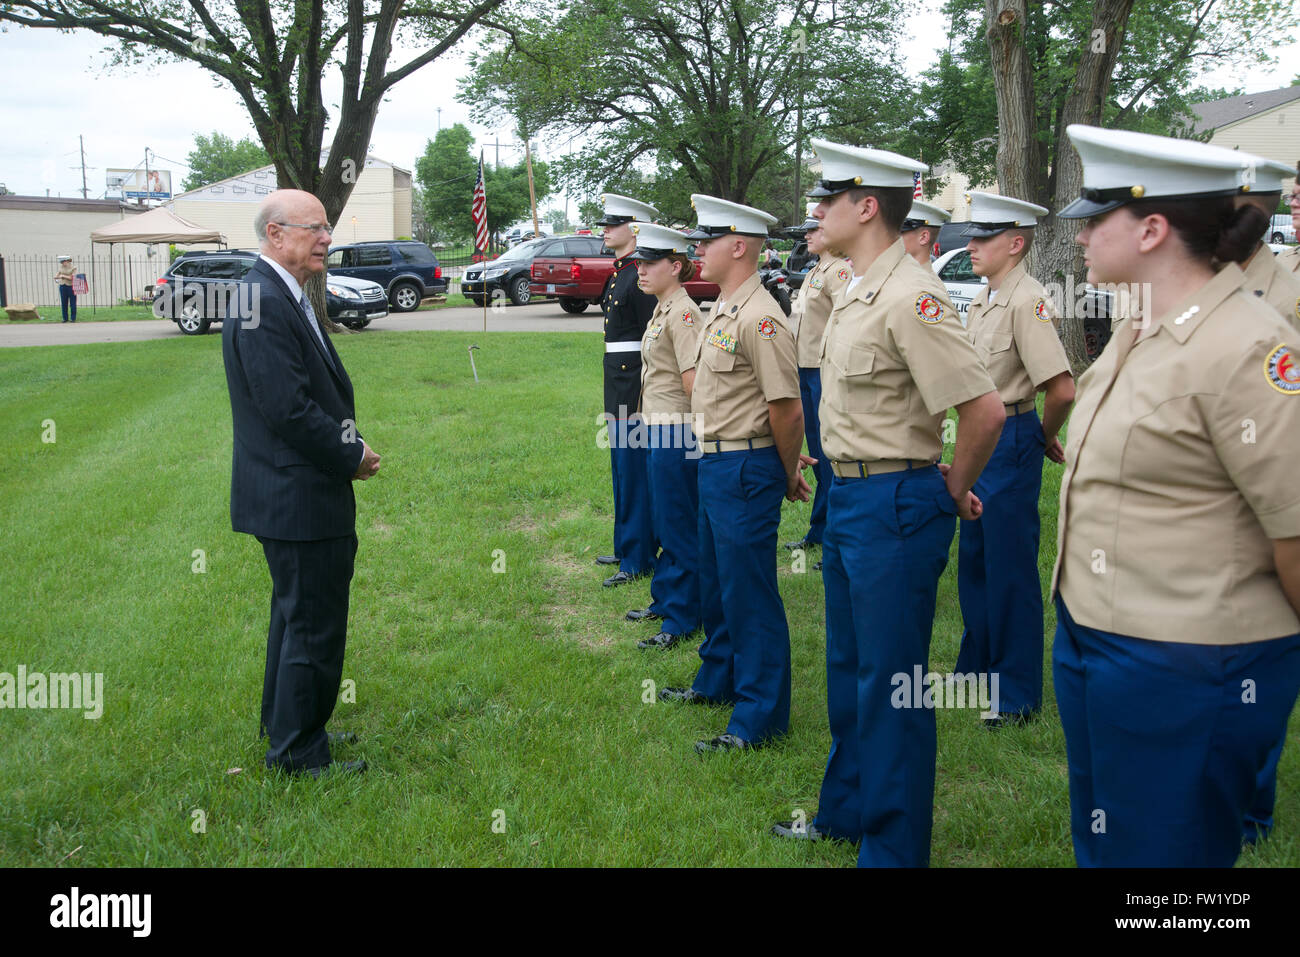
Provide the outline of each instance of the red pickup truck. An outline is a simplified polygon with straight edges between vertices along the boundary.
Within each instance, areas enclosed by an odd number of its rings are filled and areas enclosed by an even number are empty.
[[[614,255],[597,236],[571,236],[564,240],[564,256],[549,255],[535,259],[531,267],[529,291],[532,298],[557,298],[563,311],[575,314],[581,313],[590,305],[598,305],[613,274]],[[717,285],[697,278],[684,284],[688,293],[697,303],[716,300],[720,290]],[[694,245],[688,247],[688,253],[694,253]],[[698,277],[699,260],[695,259]],[[555,247],[553,242],[547,253]]]

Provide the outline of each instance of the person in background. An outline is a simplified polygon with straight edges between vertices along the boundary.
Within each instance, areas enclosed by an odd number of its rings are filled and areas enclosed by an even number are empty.
[[[71,256],[61,255],[58,259],[58,270],[53,278],[58,284],[62,314],[62,322],[75,322],[77,298],[73,287],[75,272]]]
[[[1296,240],[1300,244],[1300,161],[1296,167],[1296,181],[1292,186],[1289,196],[1289,203],[1293,229],[1296,234]],[[1300,245],[1294,245],[1277,256],[1277,260],[1280,265],[1294,273],[1300,273]]]
[[[936,206],[915,200],[901,228],[901,234],[907,254],[916,260],[920,265],[930,268],[932,260],[932,250],[940,228],[951,219],[951,214]]]

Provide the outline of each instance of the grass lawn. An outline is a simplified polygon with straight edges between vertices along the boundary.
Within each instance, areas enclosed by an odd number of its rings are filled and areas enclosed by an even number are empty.
[[[94,309],[79,304],[77,315],[77,322],[95,322],[154,319],[150,306],[135,306],[121,305],[109,307],[102,306]],[[37,306],[36,310],[42,322],[59,322],[63,319],[60,305],[52,306]],[[30,325],[30,322],[14,322],[8,319],[4,311],[0,308],[0,324]]]
[[[829,742],[825,704],[823,600],[819,573],[796,571],[782,549],[780,579],[791,628],[794,674],[791,732],[781,743],[753,754],[696,756],[692,743],[723,731],[727,712],[643,702],[645,684],[688,684],[696,671],[698,642],[666,653],[637,651],[635,641],[654,627],[622,622],[623,612],[647,603],[647,584],[604,590],[594,556],[611,548],[609,453],[597,447],[601,389],[598,334],[375,332],[336,340],[357,389],[359,423],[385,462],[378,478],[357,486],[359,539],[344,679],[355,683],[355,700],[340,702],[331,727],[361,736],[335,755],[369,760],[367,775],[314,782],[267,774],[256,733],[271,585],[259,545],[229,526],[230,419],[218,335],[135,343],[12,349],[0,351],[0,427],[8,452],[0,461],[0,672],[103,672],[105,703],[99,721],[72,710],[0,711],[0,860],[10,865],[852,865],[851,847],[781,843],[765,833],[770,823],[803,808],[812,819]],[[974,711],[941,711],[932,864],[1071,866],[1065,752],[1048,669],[1045,715],[1026,729],[988,733]],[[1242,864],[1300,866],[1300,762],[1294,742],[1282,757],[1276,835]],[[941,588],[930,667],[951,672],[959,642],[955,540]],[[1042,574],[1053,564],[1058,468],[1049,466],[1044,484]],[[809,505],[785,505],[781,539],[801,537]],[[473,341],[481,384],[475,387],[465,351]],[[57,442],[40,441],[46,419],[54,420]]]

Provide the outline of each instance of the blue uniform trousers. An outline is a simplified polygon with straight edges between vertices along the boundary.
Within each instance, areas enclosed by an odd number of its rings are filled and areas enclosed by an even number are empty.
[[[1282,734],[1300,688],[1300,634],[1240,645],[1205,645],[1148,640],[1091,629],[1075,622],[1058,596],[1053,675],[1059,710],[1066,737],[1073,846],[1079,866],[1231,867],[1240,854],[1243,819],[1257,790],[1257,775]]]
[[[726,731],[754,744],[787,732],[789,724],[791,665],[788,625],[777,582],[776,550],[780,511],[786,488],[786,474],[775,446],[762,449],[706,454],[699,464],[699,559],[702,617],[706,637],[699,650],[702,663],[692,688],[711,700],[733,703],[734,709]]]
[[[1039,498],[1046,440],[1036,410],[1007,418],[994,452],[973,487],[985,508],[979,521],[960,521],[958,580],[960,608],[965,626],[955,672],[999,674],[999,713],[1028,714],[1041,708],[1044,646],[1043,606],[1039,570]]]
[[[1243,840],[1253,844],[1261,836],[1266,838],[1271,831],[1273,824],[1273,813],[1276,795],[1276,786],[1277,768],[1286,739],[1285,729],[1269,751],[1265,764],[1257,775],[1256,792],[1244,819],[1243,826]]]
[[[699,571],[699,503],[698,468],[700,451],[689,424],[650,425],[650,480],[654,534],[661,548],[651,585],[651,610],[662,617],[661,631],[671,634],[690,634],[701,626]]]
[[[819,461],[813,468],[815,485],[809,529],[805,537],[808,542],[820,543],[824,540],[827,517],[829,491],[833,477],[830,462],[822,452],[820,437],[819,406],[821,395],[820,368],[798,368],[806,440],[809,455]]]
[[[894,674],[911,675],[916,664],[926,671],[938,582],[945,567],[955,527],[955,507],[937,467],[929,466],[859,479],[834,478],[829,495],[829,520],[823,558],[827,635],[827,699],[832,742],[820,795],[815,827],[835,837],[861,841],[859,866],[927,866],[929,858],[936,757],[935,717],[931,709],[893,707]]]
[[[652,526],[649,469],[649,451],[642,439],[645,428],[633,420],[611,420],[609,426],[614,508],[614,552],[620,559],[620,570],[632,576],[654,571],[657,547]]]

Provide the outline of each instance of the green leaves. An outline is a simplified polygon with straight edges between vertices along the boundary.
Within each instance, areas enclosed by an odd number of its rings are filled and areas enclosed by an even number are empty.
[[[190,190],[267,165],[271,162],[266,150],[246,136],[237,143],[220,131],[214,131],[210,137],[199,134],[195,136],[195,147],[186,158],[191,171],[180,186],[182,190]]]

